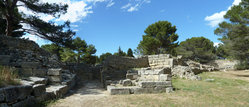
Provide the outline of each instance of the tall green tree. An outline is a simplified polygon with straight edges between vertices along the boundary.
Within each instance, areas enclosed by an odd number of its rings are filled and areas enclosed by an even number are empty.
[[[42,48],[51,53],[57,55],[60,60],[61,58],[61,54],[64,48],[53,43],[51,44],[42,45],[41,48]]]
[[[122,51],[121,47],[119,47],[118,52],[114,53],[114,55],[119,56],[126,56],[126,53],[123,51]]]
[[[228,11],[224,17],[227,20],[219,24],[219,27],[215,30],[215,34],[221,36],[220,40],[223,42],[224,46],[228,51],[228,54],[234,58],[240,61],[240,66],[239,64],[238,69],[249,69],[249,24],[249,0],[242,0],[240,4],[236,6],[234,6]]]
[[[131,48],[129,48],[127,52],[127,56],[130,57],[134,57],[133,52]]]
[[[5,23],[6,28],[5,33],[8,36],[16,37],[15,33],[17,30],[20,34],[24,32],[38,36],[44,39],[49,40],[57,44],[58,45],[64,44],[66,40],[67,41],[72,39],[71,38],[75,33],[70,28],[70,24],[69,22],[65,22],[65,24],[59,25],[57,25],[52,22],[46,22],[40,19],[36,14],[43,14],[47,15],[51,15],[57,18],[62,14],[66,13],[68,5],[55,4],[55,3],[51,4],[47,3],[43,3],[42,0],[1,0],[0,3],[0,13],[2,17],[1,19],[4,19],[6,24]],[[22,12],[18,12],[18,6],[22,6],[30,10],[35,13],[34,15],[26,15],[28,14]],[[30,27],[24,27],[20,26],[20,24],[24,24],[28,26]]]
[[[101,55],[100,56],[99,60],[101,64],[107,57],[112,56],[112,54],[108,52],[106,53],[105,53]]]
[[[215,52],[217,57],[220,58],[228,58],[229,56],[227,53],[227,51],[229,50],[225,49],[224,44],[219,44],[219,45],[215,47]]]
[[[145,35],[143,35],[143,39],[138,46],[137,49],[141,54],[145,55],[165,53],[172,54],[174,55],[175,54],[175,50],[174,49],[178,46],[178,42],[176,42],[178,38],[178,36],[176,33],[176,26],[172,26],[172,25],[170,22],[166,21],[159,21],[155,23],[148,26],[144,32],[145,32]],[[153,49],[151,48],[152,46],[153,48]]]
[[[215,50],[213,44],[213,42],[206,38],[202,37],[192,37],[191,39],[187,39],[187,40],[180,43],[179,47],[177,47],[176,51],[178,55],[183,55],[183,57],[187,59],[191,59],[197,61],[201,63],[206,63],[214,59],[215,59]]]
[[[87,50],[87,44],[85,40],[81,40],[81,38],[77,37],[73,40],[72,45],[72,49],[77,52],[75,53],[77,57],[76,56],[77,63],[80,63],[81,61],[81,59],[86,52]]]

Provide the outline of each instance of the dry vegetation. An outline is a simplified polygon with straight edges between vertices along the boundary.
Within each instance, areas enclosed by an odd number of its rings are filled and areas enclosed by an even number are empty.
[[[0,66],[0,88],[3,87],[10,85],[17,85],[21,83],[17,80],[18,78],[18,77],[17,73],[15,73],[13,68],[5,67]]]
[[[70,101],[70,104],[66,104],[64,100],[60,100],[49,106],[56,107],[62,107],[57,105],[62,105],[65,107],[79,107],[77,106],[86,107],[169,107],[183,107],[181,106],[188,107],[249,107],[249,71],[235,71],[233,72],[211,72],[200,74],[203,79],[202,81],[193,81],[181,79],[173,79],[173,84],[176,89],[175,92],[168,94],[164,93],[158,94],[153,94],[131,95],[124,95],[108,96],[104,96],[97,98],[92,99],[88,97],[84,100],[79,95],[77,100]],[[214,79],[214,81],[209,82],[205,81],[207,79]]]

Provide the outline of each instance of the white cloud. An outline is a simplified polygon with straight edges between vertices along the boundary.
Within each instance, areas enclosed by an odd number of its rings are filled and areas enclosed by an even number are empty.
[[[111,7],[116,3],[112,1],[114,0],[110,0],[106,7]]]
[[[141,6],[145,3],[151,3],[151,0],[129,0],[129,3],[121,7],[121,9],[126,10],[128,12],[138,11]]]
[[[225,20],[224,17],[224,16],[227,12],[227,11],[231,9],[232,6],[239,5],[239,3],[242,1],[240,0],[234,0],[233,4],[230,6],[229,6],[227,10],[215,13],[213,15],[209,16],[207,16],[205,17],[205,21],[208,21],[209,22],[208,26],[209,25],[212,27],[216,27],[217,25]]]

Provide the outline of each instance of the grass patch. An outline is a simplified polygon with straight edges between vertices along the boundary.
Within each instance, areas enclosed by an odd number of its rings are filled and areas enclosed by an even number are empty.
[[[13,68],[0,66],[0,88],[3,87],[10,85],[19,85],[20,83],[20,81],[16,79],[20,78],[19,77],[17,73],[15,73],[15,70]]]

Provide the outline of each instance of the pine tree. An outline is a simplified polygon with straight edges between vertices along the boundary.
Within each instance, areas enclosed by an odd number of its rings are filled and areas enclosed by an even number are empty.
[[[127,52],[127,56],[132,57],[134,57],[133,52],[131,48],[129,48]]]
[[[44,39],[49,40],[57,44],[57,45],[64,44],[66,40],[67,41],[71,40],[71,37],[76,33],[71,30],[70,29],[70,23],[68,22],[63,23],[65,24],[60,25],[56,25],[52,22],[46,22],[42,20],[37,16],[33,15],[26,15],[26,14],[22,12],[18,12],[18,7],[21,6],[28,8],[28,9],[37,14],[40,13],[47,15],[51,15],[57,18],[62,14],[66,13],[68,5],[55,4],[43,3],[42,4],[41,0],[1,0],[0,3],[0,13],[2,17],[1,19],[4,19],[6,24],[4,25],[6,26],[5,35],[8,36],[16,37],[15,31],[16,32],[17,31],[20,33],[24,33],[24,32],[38,36]],[[19,24],[24,24],[30,27],[27,28],[23,27]],[[19,36],[21,35],[16,35]]]

